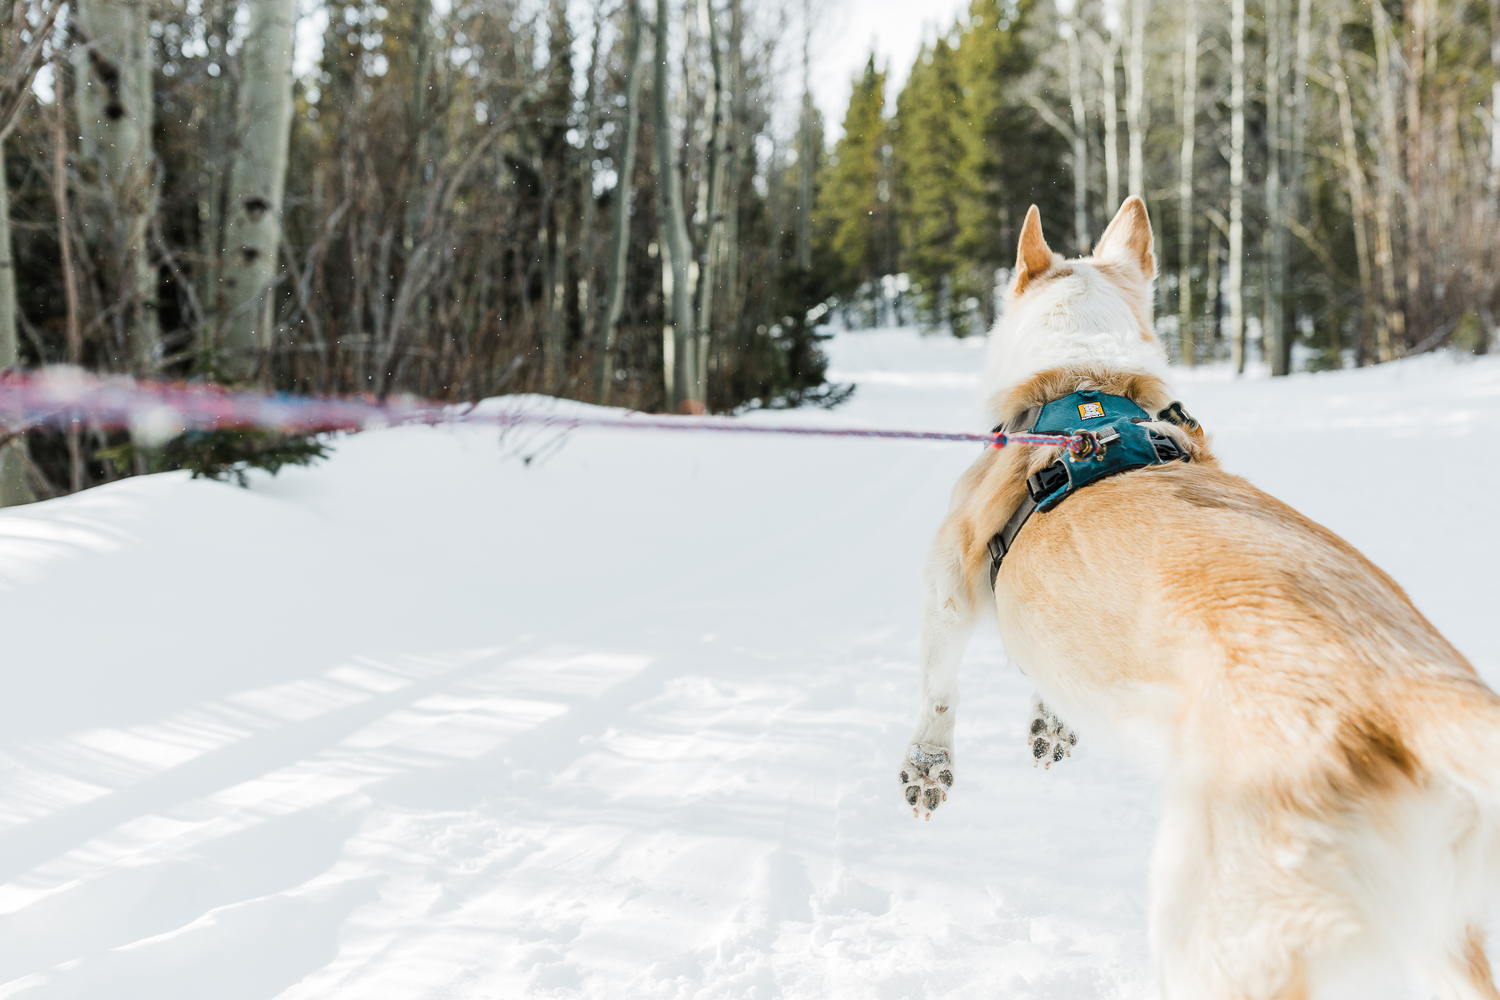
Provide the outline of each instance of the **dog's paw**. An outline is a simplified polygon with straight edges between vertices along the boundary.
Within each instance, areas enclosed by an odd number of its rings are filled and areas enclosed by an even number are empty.
[[[1053,712],[1038,698],[1034,698],[1028,732],[1028,743],[1035,764],[1040,763],[1046,768],[1070,755],[1072,747],[1077,744],[1078,736]]]
[[[910,745],[898,775],[907,805],[912,807],[914,817],[924,812],[929,820],[931,814],[947,796],[947,790],[952,786],[954,779],[953,757],[950,749],[926,743],[917,742]]]

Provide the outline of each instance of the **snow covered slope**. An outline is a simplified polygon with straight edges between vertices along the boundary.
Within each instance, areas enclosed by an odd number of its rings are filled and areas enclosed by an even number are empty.
[[[406,428],[347,437],[324,466],[258,478],[249,492],[171,473],[0,514],[0,634],[6,642],[0,737],[0,998],[465,998],[1140,997],[1154,993],[1142,915],[1154,792],[1140,776],[1086,734],[1074,757],[1048,772],[1032,768],[1021,736],[1029,690],[990,632],[979,635],[965,665],[961,784],[930,824],[904,812],[891,771],[913,722],[916,579],[924,548],[973,446],[584,431],[505,438],[481,428]],[[1370,370],[1247,382],[1202,371],[1180,381],[1184,404],[1213,431],[1228,465],[1348,537],[1392,574],[1492,683],[1500,682],[1500,642],[1495,636],[1500,361],[1429,357]],[[974,400],[981,345],[884,332],[842,335],[832,346],[837,374],[862,386],[840,411],[758,414],[760,421],[986,430]]]

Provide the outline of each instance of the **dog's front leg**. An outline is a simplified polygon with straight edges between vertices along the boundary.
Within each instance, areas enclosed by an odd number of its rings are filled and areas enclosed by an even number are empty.
[[[971,585],[963,573],[961,548],[953,543],[951,531],[940,531],[924,573],[921,618],[921,677],[916,730],[903,752],[898,774],[906,804],[918,815],[925,811],[928,818],[945,798],[955,778],[953,738],[958,700],[957,677],[961,658],[975,624],[975,609]]]

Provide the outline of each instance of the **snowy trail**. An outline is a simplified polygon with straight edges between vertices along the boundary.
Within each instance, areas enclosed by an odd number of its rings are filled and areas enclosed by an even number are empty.
[[[1086,733],[1074,757],[1048,773],[1031,767],[1022,736],[1029,688],[988,631],[966,659],[958,787],[930,824],[903,815],[891,770],[913,720],[916,573],[953,481],[975,454],[972,446],[868,441],[749,440],[595,431],[506,439],[479,428],[402,428],[346,438],[324,466],[256,480],[252,490],[159,475],[0,514],[0,625],[10,644],[0,726],[0,998],[957,997],[1144,997],[1154,993],[1145,937],[1144,884],[1155,810],[1151,785]],[[1489,430],[1500,398],[1500,363],[1424,358],[1376,370],[1240,382],[1206,371],[1178,383],[1185,405],[1213,431],[1228,465],[1347,536],[1394,576],[1493,683],[1500,679],[1500,646],[1491,629],[1500,538],[1494,508],[1500,473]],[[756,420],[983,431],[975,400],[978,345],[888,333],[844,335],[832,345],[836,370],[862,384],[853,404],[833,413],[760,414]],[[1453,473],[1416,475],[1415,462],[1445,450]],[[1440,449],[1419,436],[1436,428],[1460,442]]]

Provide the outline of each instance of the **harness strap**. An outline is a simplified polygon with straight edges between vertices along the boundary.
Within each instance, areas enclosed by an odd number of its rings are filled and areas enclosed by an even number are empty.
[[[1051,510],[1076,490],[1112,473],[1130,471],[1148,464],[1159,464],[1189,457],[1174,439],[1149,428],[1138,428],[1146,432],[1146,451],[1135,461],[1115,462],[1076,483],[1067,460],[1060,460],[1027,478],[1027,495],[1003,526],[986,544],[991,558],[991,587],[995,585],[1003,560],[1031,515],[1039,509]],[[1005,424],[995,427],[994,432],[1014,433],[1035,428],[1044,408],[1032,407]],[[1200,426],[1185,411],[1179,402],[1174,402],[1158,414],[1156,418],[1194,431]],[[1134,409],[1141,415],[1129,417],[1126,426],[1135,425],[1149,419],[1134,403],[1121,397],[1111,397]],[[1054,403],[1068,401],[1077,406],[1074,396],[1087,400],[1096,400],[1103,394],[1075,393]],[[1078,405],[1079,415],[1104,416],[1102,408],[1096,411]],[[1120,434],[1106,430],[1108,442],[1120,441]]]

